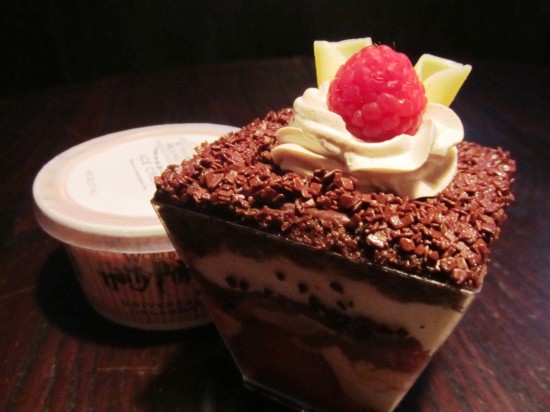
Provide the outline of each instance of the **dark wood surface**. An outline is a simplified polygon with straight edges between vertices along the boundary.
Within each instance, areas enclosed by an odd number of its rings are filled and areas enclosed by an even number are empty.
[[[287,106],[307,87],[315,83],[311,59],[295,58],[184,67],[156,73],[113,78],[0,100],[0,235],[0,411],[286,411],[282,407],[242,387],[239,373],[212,326],[174,332],[143,332],[112,324],[95,313],[86,302],[62,245],[42,231],[33,218],[32,182],[40,167],[55,155],[76,144],[107,133],[135,127],[164,123],[201,122],[242,125],[274,108]],[[478,62],[453,107],[463,120],[467,139],[510,150],[519,164],[515,189],[517,202],[509,211],[509,218],[493,251],[493,259],[484,289],[459,326],[399,407],[400,411],[544,411],[550,409],[550,220],[549,173],[550,133],[550,68]]]

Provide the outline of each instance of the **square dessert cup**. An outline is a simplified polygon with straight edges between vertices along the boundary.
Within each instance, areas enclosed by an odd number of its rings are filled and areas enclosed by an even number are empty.
[[[177,251],[190,268],[201,292],[201,298],[242,373],[246,385],[283,402],[301,409],[351,411],[389,411],[395,408],[462,317],[478,291],[468,291],[367,262],[357,262],[284,239],[279,236],[153,200],[153,205]]]

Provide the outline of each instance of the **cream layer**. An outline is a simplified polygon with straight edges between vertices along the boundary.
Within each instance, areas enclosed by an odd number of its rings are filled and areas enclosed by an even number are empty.
[[[465,309],[471,303],[474,294],[466,298],[461,312],[445,306],[415,302],[400,302],[382,293],[373,285],[343,276],[330,270],[319,271],[299,266],[291,260],[281,256],[265,258],[261,260],[237,254],[224,247],[219,252],[200,257],[186,253],[190,266],[197,270],[209,281],[223,288],[228,288],[227,279],[233,278],[239,281],[245,281],[247,285],[247,293],[263,293],[266,288],[294,302],[307,305],[309,296],[314,295],[324,306],[342,312],[341,305],[354,302],[346,307],[345,314],[351,317],[364,317],[395,330],[402,328],[419,341],[423,348],[431,354],[442,344],[462,317]],[[306,285],[308,290],[305,294],[299,285]]]

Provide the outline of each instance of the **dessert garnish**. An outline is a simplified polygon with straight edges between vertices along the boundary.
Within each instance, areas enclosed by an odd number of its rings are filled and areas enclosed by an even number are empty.
[[[424,86],[427,99],[432,103],[438,103],[446,106],[450,106],[472,69],[470,65],[458,63],[454,61],[429,54],[423,54],[415,64],[414,68]]]
[[[365,193],[383,191],[413,198],[433,197],[445,189],[455,175],[457,168],[457,144],[463,139],[464,131],[459,117],[449,107],[472,67],[430,55],[423,55],[414,67],[405,55],[396,52],[388,46],[372,46],[369,38],[333,43],[322,41],[314,45],[317,69],[319,88],[308,88],[293,104],[294,116],[289,125],[276,131],[277,145],[271,151],[274,162],[283,170],[311,176],[318,170],[339,170],[355,178],[359,190]],[[349,59],[344,60],[355,48]]]
[[[341,65],[345,63],[351,56],[363,48],[372,44],[370,36],[365,38],[349,39],[333,42],[322,40],[318,40],[314,42],[314,53],[317,82],[318,87],[325,82],[333,79]]]
[[[327,103],[330,110],[340,115],[345,122],[348,130],[356,137],[367,142],[378,142],[387,140],[401,134],[414,135],[419,127],[427,102],[423,86],[408,57],[385,45],[371,45],[360,50],[340,67],[330,85]]]

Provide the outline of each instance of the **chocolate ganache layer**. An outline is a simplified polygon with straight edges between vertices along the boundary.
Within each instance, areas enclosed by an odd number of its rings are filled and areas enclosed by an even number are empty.
[[[506,220],[505,208],[515,200],[510,190],[515,174],[515,163],[506,151],[484,147],[471,142],[463,142],[458,145],[459,155],[458,171],[450,185],[435,197],[414,200],[389,193],[362,193],[356,190],[356,179],[338,170],[317,170],[311,177],[283,171],[271,160],[271,149],[275,143],[275,130],[288,124],[293,114],[292,109],[283,109],[256,120],[236,132],[230,133],[211,143],[200,146],[193,158],[178,165],[170,165],[156,180],[155,200],[265,231],[320,250],[336,253],[355,262],[370,262],[469,290],[479,290],[487,271],[490,246],[499,235],[501,225]]]

